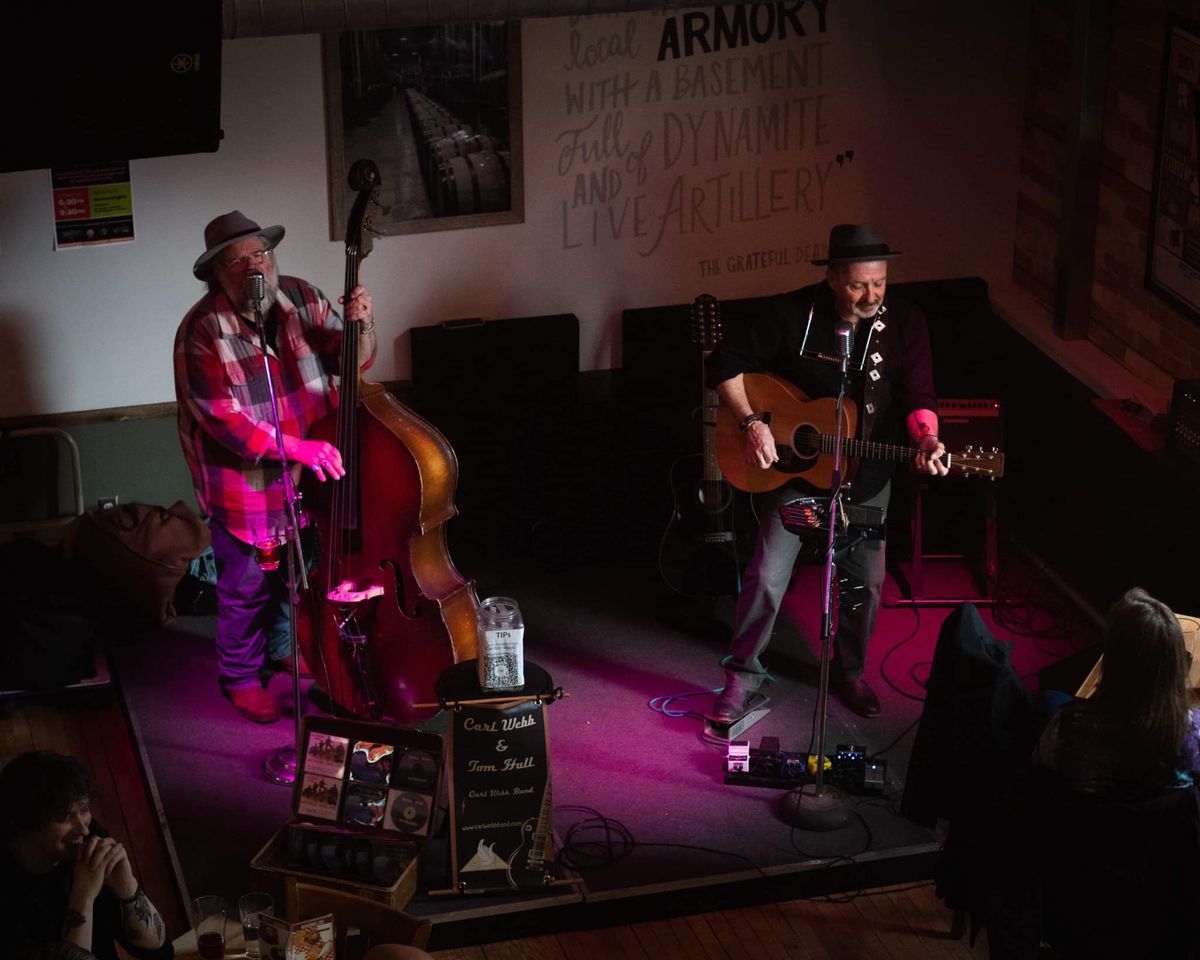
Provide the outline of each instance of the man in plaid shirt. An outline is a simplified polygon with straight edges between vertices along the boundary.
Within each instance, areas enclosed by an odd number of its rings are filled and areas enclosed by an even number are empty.
[[[262,685],[265,670],[292,669],[287,583],[279,571],[263,571],[256,560],[255,542],[280,536],[285,528],[286,503],[272,405],[247,277],[253,270],[263,274],[262,313],[268,360],[278,402],[283,451],[297,483],[303,469],[311,469],[321,483],[344,476],[341,453],[331,443],[307,439],[311,428],[337,406],[342,320],[322,292],[299,278],[279,275],[273,250],[285,234],[282,226],[262,228],[237,210],[212,220],[205,228],[205,250],[193,267],[194,276],[208,284],[208,293],[187,312],[175,336],[174,361],[180,441],[200,507],[209,520],[217,572],[219,678],[223,693],[244,717],[262,723],[278,720],[278,709]],[[359,322],[359,356],[370,366],[376,347],[370,294],[358,285],[345,306],[348,320]]]

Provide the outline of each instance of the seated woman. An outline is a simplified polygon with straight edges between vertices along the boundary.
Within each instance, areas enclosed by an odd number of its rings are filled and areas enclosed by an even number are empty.
[[[0,925],[8,949],[21,950],[64,940],[92,953],[100,960],[117,960],[117,943],[137,960],[169,960],[174,954],[161,917],[134,877],[125,848],[92,820],[90,808],[91,778],[79,760],[44,750],[20,755],[0,770]]]
[[[1178,620],[1170,609],[1140,588],[1131,589],[1113,605],[1105,624],[1102,675],[1093,698],[1069,702],[1054,714],[1042,732],[1034,760],[1068,791],[1099,799],[1129,800],[1150,796],[1165,789],[1193,786],[1200,771],[1200,712],[1189,707],[1188,673],[1190,664]]]
[[[1200,767],[1200,714],[1189,707],[1188,659],[1178,620],[1169,608],[1140,589],[1132,589],[1113,605],[1105,624],[1102,677],[1093,698],[1070,701],[1052,717],[1043,732],[1034,756],[1039,783],[1028,833],[1037,849],[1041,935],[1067,957],[1169,957],[1178,960],[1200,956],[1200,809],[1195,783]]]

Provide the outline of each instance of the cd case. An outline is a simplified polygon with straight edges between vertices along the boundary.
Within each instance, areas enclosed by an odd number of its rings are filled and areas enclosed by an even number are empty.
[[[305,717],[293,801],[293,812],[299,819],[415,839],[430,835],[442,762],[442,742],[439,735],[380,724],[327,717]]]
[[[252,861],[251,868],[269,874],[311,879],[401,908],[415,892],[417,860],[428,836],[437,832],[446,813],[439,801],[444,753],[442,737],[433,733],[398,728],[387,724],[325,716],[304,717],[297,753],[297,774],[293,789],[291,821],[279,829]]]

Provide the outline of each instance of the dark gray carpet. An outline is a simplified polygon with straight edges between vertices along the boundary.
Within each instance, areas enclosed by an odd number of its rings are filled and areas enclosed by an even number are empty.
[[[868,677],[884,702],[882,718],[862,720],[831,699],[827,744],[854,743],[886,754],[889,786],[883,798],[853,798],[855,821],[843,830],[821,834],[793,830],[777,816],[778,790],[723,784],[724,751],[703,741],[701,714],[721,681],[730,605],[687,600],[665,590],[653,564],[608,563],[550,569],[531,561],[473,569],[459,559],[465,573],[478,576],[480,596],[500,594],[517,598],[526,619],[526,657],[545,668],[568,696],[547,706],[554,787],[554,826],[560,839],[579,842],[568,853],[586,868],[580,887],[560,890],[559,903],[703,888],[748,878],[819,870],[832,858],[852,857],[868,866],[934,851],[934,836],[896,813],[929,659],[948,608],[884,607],[870,654]],[[211,617],[181,617],[170,627],[117,651],[117,674],[140,733],[188,894],[237,895],[250,887],[249,860],[290,814],[290,789],[265,782],[259,771],[264,756],[293,739],[292,720],[264,727],[243,721],[217,692]],[[1013,640],[1015,667],[1036,686],[1036,671],[1095,641],[1091,623],[1020,557],[1006,550],[1002,556],[1001,607],[981,612],[998,637]],[[771,658],[777,674],[772,711],[745,735],[755,747],[763,735],[777,736],[784,751],[808,749],[816,695],[810,648],[820,631],[817,569],[803,567],[787,610],[795,622],[778,630]],[[421,897],[409,909],[442,921],[537,904],[537,897]],[[962,570],[945,563],[926,570],[927,593],[967,589]],[[288,700],[290,681],[279,675],[269,689],[281,700]],[[885,596],[900,593],[891,578]]]

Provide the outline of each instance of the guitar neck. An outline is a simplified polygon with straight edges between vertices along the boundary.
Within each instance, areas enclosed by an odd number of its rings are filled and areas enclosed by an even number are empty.
[[[703,407],[702,418],[703,480],[707,483],[722,483],[724,478],[718,462],[716,436],[717,411],[720,404],[719,396],[714,389],[703,385],[702,390]],[[701,367],[702,383],[705,362],[712,350],[704,350],[702,354]]]
[[[863,457],[874,460],[896,462],[900,462],[912,459],[916,452],[915,448],[910,448],[898,445],[879,443],[850,438],[843,438],[842,452],[844,456]],[[821,453],[833,453],[836,437],[823,434],[820,438]]]
[[[865,458],[879,461],[902,462],[912,461],[919,452],[918,448],[859,440],[852,438],[844,438],[842,449],[843,456]],[[833,454],[836,438],[832,435],[820,434],[819,452],[826,454]],[[943,462],[950,466],[950,453],[943,455]]]

